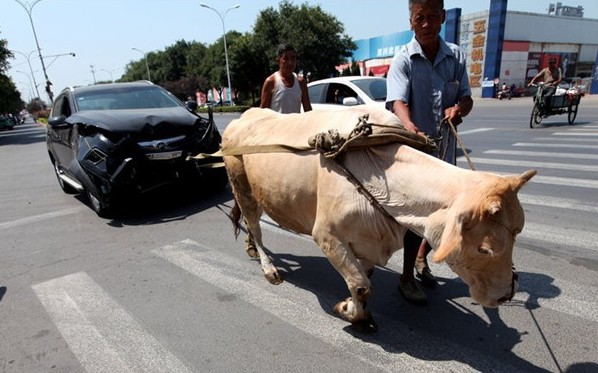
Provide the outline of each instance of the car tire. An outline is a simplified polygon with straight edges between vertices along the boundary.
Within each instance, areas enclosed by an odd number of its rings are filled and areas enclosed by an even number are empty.
[[[64,193],[69,194],[74,194],[78,191],[74,188],[63,180],[60,176],[60,172],[61,173],[57,164],[56,161],[51,162],[53,163],[55,174],[57,178],[58,183]]]
[[[85,193],[88,199],[90,206],[98,216],[103,218],[107,218],[111,217],[111,212],[110,205],[106,202],[101,200],[94,195],[86,189]]]

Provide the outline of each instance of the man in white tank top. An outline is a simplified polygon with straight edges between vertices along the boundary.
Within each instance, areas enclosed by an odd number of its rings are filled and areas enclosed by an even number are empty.
[[[294,72],[297,62],[295,49],[289,44],[281,44],[277,50],[277,59],[279,66],[279,70],[268,77],[265,81],[262,90],[260,108],[268,108],[281,113],[300,113],[302,104],[305,112],[312,110],[306,83],[303,77],[299,77]]]

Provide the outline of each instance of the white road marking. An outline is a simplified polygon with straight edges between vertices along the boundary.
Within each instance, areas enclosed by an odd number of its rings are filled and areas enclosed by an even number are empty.
[[[527,143],[519,142],[521,143],[516,143],[511,146],[533,147],[554,148],[563,148],[584,149],[598,149],[598,145],[590,145],[567,143],[569,144],[557,143]]]
[[[549,207],[554,208],[560,208],[570,210],[584,211],[587,212],[598,213],[598,201],[583,201],[585,202],[569,199],[565,199],[553,197],[535,196],[530,195],[522,193],[519,193],[518,196],[520,201],[524,204],[529,204]],[[594,204],[590,205],[589,203]]]
[[[6,222],[0,223],[0,230],[7,229],[22,225],[25,225],[55,218],[68,215],[75,214],[87,208],[80,206],[78,207],[70,208],[28,217]]]
[[[522,238],[526,238],[544,242],[546,247],[558,248],[564,246],[569,246],[581,248],[592,251],[598,251],[598,233],[566,227],[558,227],[526,221],[524,228],[520,236]]]
[[[512,150],[488,150],[483,152],[486,154],[509,155],[517,156],[544,157],[561,158],[574,159],[583,159],[598,160],[598,154],[576,153],[569,153],[547,152],[524,151]]]
[[[304,291],[286,282],[281,285],[284,289],[285,298],[247,280],[247,276],[246,264],[226,255],[191,240],[185,240],[153,251],[153,253],[216,287],[236,295],[244,301],[268,312],[313,337],[333,345],[344,353],[351,354],[362,361],[386,372],[394,372],[407,369],[411,371],[420,370],[434,372],[459,371],[474,371],[471,367],[458,361],[468,361],[468,358],[458,359],[457,353],[471,358],[472,351],[457,351],[446,344],[435,343],[433,348],[442,350],[440,354],[456,355],[455,361],[434,362],[416,359],[404,353],[387,352],[380,345],[364,343],[342,330],[348,323],[324,313],[319,308],[305,302]],[[438,340],[422,331],[416,336],[410,336],[410,343],[420,343],[430,346],[429,340]],[[384,327],[395,331],[397,327],[406,331],[406,326],[391,325],[399,323],[384,319]],[[298,292],[304,294],[293,300],[293,294]],[[255,273],[259,273],[259,265],[256,264]],[[262,278],[260,284],[269,285]]]
[[[557,132],[553,133],[553,135],[558,136],[585,136],[583,137],[590,136],[598,136],[598,133],[596,132],[577,132],[573,131],[575,132]]]
[[[33,289],[72,351],[87,372],[165,372],[189,372],[191,371],[167,350],[130,315],[124,310],[94,281],[86,274],[80,272],[34,285]]]
[[[520,161],[490,158],[480,158],[476,157],[471,159],[474,164],[486,164],[506,166],[514,166],[530,168],[536,168],[557,169],[562,170],[577,171],[598,172],[598,166],[592,165],[569,164],[550,162],[539,162],[524,160]],[[459,157],[458,161],[463,161],[464,157]]]
[[[567,138],[567,143],[582,142],[587,142],[596,143],[596,139],[592,138]],[[533,141],[553,141],[557,140],[553,137],[537,137],[533,138]]]
[[[464,135],[476,133],[485,132],[495,130],[495,128],[476,128],[478,129],[473,129],[461,131],[457,132],[460,134],[458,135]]]

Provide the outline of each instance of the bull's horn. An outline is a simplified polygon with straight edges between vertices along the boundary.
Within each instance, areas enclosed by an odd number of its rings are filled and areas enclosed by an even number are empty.
[[[516,178],[516,182],[514,186],[515,193],[516,192],[518,192],[524,184],[528,182],[531,178],[537,174],[537,170],[528,170],[523,173]]]

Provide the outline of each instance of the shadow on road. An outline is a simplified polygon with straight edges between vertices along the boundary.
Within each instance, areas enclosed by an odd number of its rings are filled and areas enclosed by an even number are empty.
[[[218,191],[199,191],[195,192],[190,190],[173,188],[142,196],[132,197],[124,202],[115,210],[113,218],[105,220],[107,224],[113,227],[136,226],[160,224],[175,221],[185,220],[188,217],[199,213],[210,208],[224,204],[232,199],[232,194],[228,188]],[[89,205],[87,198],[83,195],[78,195],[77,198],[83,203]]]
[[[553,285],[551,277],[535,273],[520,273],[520,283],[533,283],[529,288],[540,291],[530,295],[527,302],[510,302],[496,309],[483,309],[488,321],[475,313],[481,307],[469,298],[468,286],[459,279],[439,278],[439,287],[426,290],[429,299],[428,306],[418,306],[407,303],[397,290],[398,272],[377,267],[372,278],[373,295],[367,306],[380,327],[376,334],[358,334],[349,324],[344,330],[365,342],[380,345],[386,352],[405,353],[415,358],[430,361],[458,361],[480,371],[487,371],[489,362],[495,361],[527,372],[541,372],[548,371],[512,353],[514,346],[521,342],[523,335],[542,333],[540,326],[530,327],[529,331],[520,331],[505,324],[500,316],[500,309],[513,308],[524,317],[529,318],[532,311],[539,307],[538,299],[557,297],[561,290]],[[316,295],[323,310],[331,315],[335,304],[349,295],[345,283],[325,257],[301,257],[288,254],[275,254],[275,263],[287,281]],[[464,306],[463,301],[455,302],[461,298],[468,298],[471,304]],[[553,362],[546,365],[559,366],[553,354]],[[466,351],[475,351],[478,358],[469,355]],[[479,361],[480,354],[487,358]],[[551,348],[545,338],[547,349]],[[586,367],[583,362],[578,368]]]
[[[1,302],[7,290],[8,289],[4,286],[1,286],[0,289],[0,302]]]

